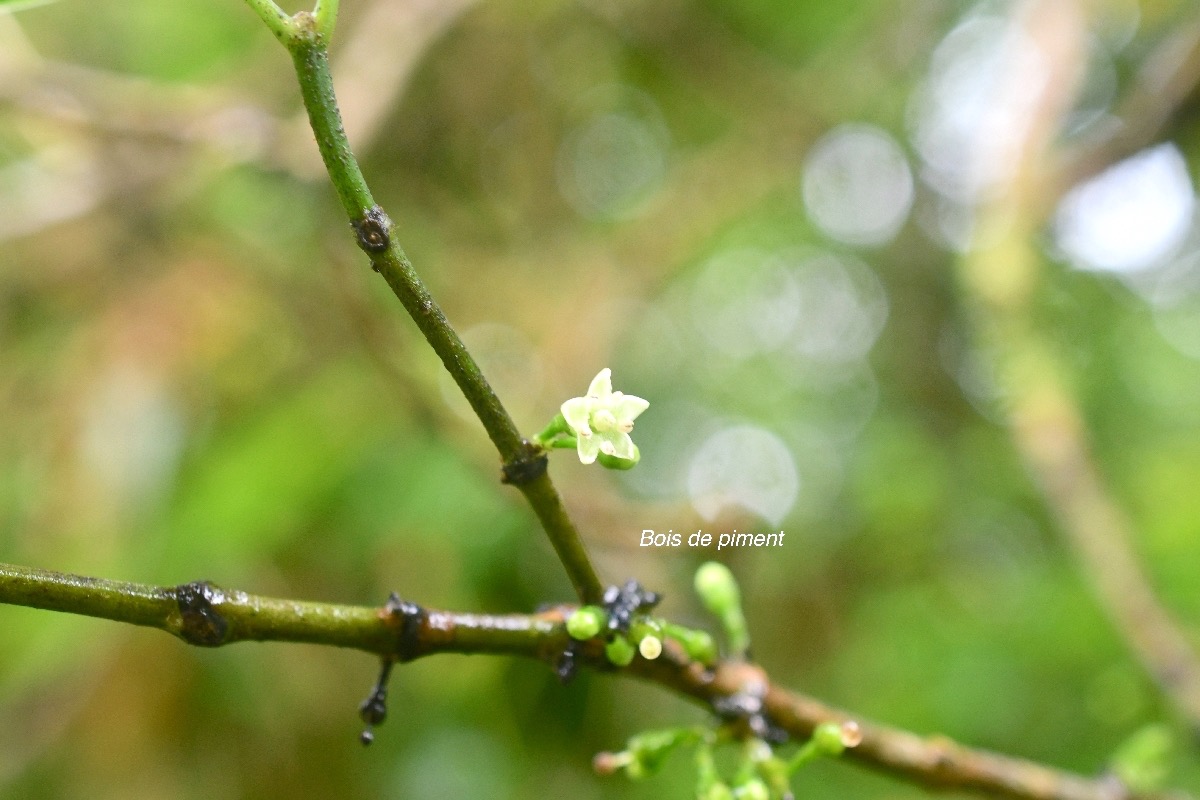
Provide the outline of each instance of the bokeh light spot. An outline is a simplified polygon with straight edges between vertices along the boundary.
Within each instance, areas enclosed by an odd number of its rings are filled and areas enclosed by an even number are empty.
[[[627,219],[637,215],[662,184],[667,168],[667,141],[663,129],[654,121],[624,110],[601,112],[586,120],[569,134],[559,148],[557,159],[558,183],[563,195],[580,214],[587,218],[605,220]]]
[[[720,252],[706,264],[694,287],[691,306],[694,325],[713,348],[726,355],[738,359],[779,349],[792,334],[799,320],[801,301],[800,288],[791,266],[785,260],[753,247]]]
[[[849,124],[837,127],[817,142],[806,161],[801,184],[803,198],[810,216],[816,225],[831,238],[852,245],[877,246],[891,241],[906,219],[913,201],[913,178],[905,154],[891,136],[881,129],[868,125]]]
[[[878,278],[870,268],[856,259],[822,253],[798,261],[795,266],[800,289],[800,322],[794,342],[796,352],[807,359],[823,363],[848,363],[864,358],[874,345],[886,321],[888,310],[886,294]]]
[[[881,283],[870,268],[853,258],[840,257],[819,251],[791,250],[772,252],[748,248],[720,252],[706,263],[695,284],[691,299],[693,325],[718,353],[737,359],[789,349],[814,362],[847,363],[867,355],[880,333],[887,318],[887,298]]]
[[[1094,178],[1075,188],[1063,200],[1057,214],[1055,233],[1058,245],[1079,268],[1102,271],[1127,272],[1142,270],[1163,261],[1182,243],[1190,229],[1195,208],[1195,195],[1184,159],[1174,145],[1164,144],[1144,151],[1115,165]]]
[[[91,474],[120,501],[135,503],[149,499],[168,486],[174,475],[183,448],[186,426],[183,414],[158,377],[136,366],[126,364],[116,366],[103,376],[87,397],[80,443],[80,458]]]
[[[743,508],[774,524],[779,524],[792,508],[797,498],[800,486],[799,476],[790,450],[778,436],[760,427],[749,425],[736,425],[719,431],[707,439],[692,458],[687,481],[689,496],[696,511],[706,520],[716,519],[725,508],[732,507]]]
[[[1040,53],[1007,19],[985,15],[971,15],[946,35],[934,52],[927,80],[914,95],[911,111],[914,144],[925,166],[921,176],[940,193],[961,202],[971,202],[1000,176],[1008,174],[1030,117],[1028,103],[1038,96],[1045,74]]]

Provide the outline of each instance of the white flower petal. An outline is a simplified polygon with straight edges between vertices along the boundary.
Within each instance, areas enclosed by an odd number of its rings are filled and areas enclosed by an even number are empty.
[[[609,368],[603,368],[597,375],[590,384],[588,391],[588,396],[593,398],[602,399],[606,399],[612,394],[611,371]]]
[[[583,464],[590,464],[595,462],[600,451],[601,443],[601,438],[598,436],[582,437],[577,438],[577,450],[580,460]]]
[[[622,395],[612,410],[618,421],[631,421],[635,419],[648,408],[649,402],[642,398],[630,395]]]
[[[576,397],[568,400],[562,404],[560,410],[569,427],[578,434],[585,436],[591,435],[591,429],[589,425],[589,420],[591,413],[591,398]]]
[[[627,433],[616,431],[604,435],[605,442],[611,444],[612,450],[608,453],[623,459],[633,460],[635,456],[635,448],[632,439]]]

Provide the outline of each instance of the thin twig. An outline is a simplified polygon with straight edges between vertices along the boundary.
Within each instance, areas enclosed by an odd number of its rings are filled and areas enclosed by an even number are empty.
[[[361,247],[418,326],[476,413],[504,462],[504,480],[519,487],[540,520],[582,602],[598,602],[602,596],[602,586],[579,535],[547,473],[545,455],[524,439],[442,310],[430,294],[392,233],[392,222],[374,200],[348,142],[336,101],[328,62],[326,33],[333,23],[327,19],[321,30],[312,14],[302,12],[289,19],[293,35],[280,37],[292,55],[302,96],[323,162]]]
[[[478,0],[410,0],[406,2],[377,0],[364,7],[350,29],[343,28],[343,41],[332,57],[340,87],[339,106],[348,137],[360,152],[368,151],[383,132],[386,118],[404,92],[415,69],[426,50],[475,4]],[[324,173],[324,165],[312,157],[310,144],[312,133],[305,114],[284,121],[281,132],[282,143],[278,153],[295,174],[310,178]]]
[[[1190,642],[1155,595],[1133,549],[1133,525],[1105,487],[1087,447],[1084,424],[1075,401],[1055,372],[1039,375],[1037,381],[1014,394],[1011,413],[1016,444],[1038,478],[1050,506],[1068,536],[1076,554],[1101,603],[1136,658],[1191,727],[1194,734],[1200,738],[1200,663]]]
[[[67,612],[160,629],[196,646],[217,647],[241,641],[299,642],[357,649],[403,661],[442,653],[516,655],[554,664],[569,641],[563,622],[569,609],[562,607],[538,614],[464,614],[405,605],[415,610],[411,618],[398,614],[393,606],[375,607],[339,605],[267,597],[196,582],[171,587],[120,582],[0,564],[0,603]],[[862,742],[845,755],[863,764],[930,788],[967,790],[1029,800],[1189,800],[1184,793],[1135,794],[1113,777],[1089,778],[1025,760],[971,748],[943,736],[927,737],[872,722],[799,693],[768,684],[763,703],[772,720],[796,739],[806,738],[821,722],[854,720],[862,732]],[[710,707],[714,700],[746,691],[747,680],[768,680],[758,668],[743,662],[723,662],[710,671],[686,658],[678,648],[670,647],[654,662],[639,658],[621,672],[645,679]],[[579,663],[607,672],[615,671],[598,646],[583,647]]]

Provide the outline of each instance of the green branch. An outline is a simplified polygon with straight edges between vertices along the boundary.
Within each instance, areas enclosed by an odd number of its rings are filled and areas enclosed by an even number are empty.
[[[201,582],[165,587],[121,582],[0,564],[0,603],[73,613],[160,629],[196,646],[217,647],[241,641],[299,642],[357,649],[402,661],[443,653],[515,655],[555,664],[570,641],[564,619],[574,609],[562,607],[538,614],[480,615],[434,610],[406,603],[381,607],[352,606],[299,601],[254,595]],[[714,701],[755,690],[772,720],[797,740],[806,739],[821,723],[854,721],[863,735],[861,742],[844,756],[926,787],[968,790],[1026,800],[1191,800],[1184,793],[1138,794],[1111,777],[1088,778],[1035,763],[964,746],[943,736],[926,737],[875,723],[773,684],[759,666],[738,660],[722,662],[710,670],[691,660],[672,642],[655,661],[638,657],[628,666],[617,671],[604,655],[599,639],[581,647],[579,664],[605,672],[619,671],[659,685],[711,709]]]
[[[373,269],[382,276],[433,348],[477,415],[504,462],[504,479],[520,489],[538,516],[582,603],[598,602],[604,590],[575,527],[546,471],[546,459],[540,448],[526,441],[441,309],[415,271],[399,243],[392,237],[393,223],[374,200],[346,136],[335,98],[327,53],[328,37],[333,28],[338,3],[322,0],[313,13],[301,12],[280,22],[281,11],[269,0],[246,0],[291,52],[303,99],[322,159],[360,245],[370,258]]]

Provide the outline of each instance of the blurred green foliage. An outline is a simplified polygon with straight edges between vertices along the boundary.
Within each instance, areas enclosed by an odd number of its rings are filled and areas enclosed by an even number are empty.
[[[688,587],[696,565],[717,556],[740,578],[756,656],[777,680],[882,721],[1097,774],[1134,730],[1172,717],[1102,615],[1010,443],[954,284],[955,251],[931,231],[938,199],[920,179],[904,226],[874,245],[840,243],[815,222],[799,191],[806,158],[822,135],[844,122],[869,123],[895,140],[920,178],[910,105],[939,41],[966,17],[1005,9],[953,0],[851,3],[710,0],[463,3],[438,11],[397,0],[346,0],[334,50],[336,79],[347,104],[381,100],[379,125],[355,139],[368,177],[412,259],[479,357],[522,429],[534,434],[601,366],[612,366],[619,387],[652,400],[636,431],[643,463],[626,475],[585,468],[560,452],[551,467],[606,579],[636,578],[667,595],[662,612],[686,624],[709,624]],[[286,54],[241,3],[66,1],[0,21],[0,560],[163,585],[202,578],[254,592],[342,602],[381,603],[391,590],[423,604],[465,610],[522,611],[572,594],[530,512],[497,479],[499,466],[479,426],[448,399],[438,362],[358,252],[306,138]],[[640,785],[591,775],[590,757],[642,730],[703,720],[702,712],[644,685],[587,675],[563,689],[542,664],[447,656],[397,669],[390,717],[370,751],[358,747],[356,708],[376,673],[369,657],[305,646],[243,645],[209,652],[186,648],[158,633],[5,606],[0,613],[0,796],[17,798],[688,797],[693,778],[684,764]],[[1200,483],[1200,364],[1165,339],[1147,302],[1120,279],[1069,269],[1050,245],[1038,318],[1069,354],[1104,473],[1137,522],[1137,547],[1165,604],[1194,632],[1200,613],[1196,485]],[[641,530],[787,530],[784,548],[715,553],[638,548]],[[802,797],[909,797],[924,793],[840,762],[814,766],[797,778]],[[719,468],[749,430],[790,488],[723,505],[717,488],[758,464]],[[1142,2],[1140,23],[1110,60],[1124,82],[1187,5]],[[338,60],[388,8],[418,16],[363,66]],[[1172,763],[1167,783],[1200,788],[1200,763],[1190,742]],[[1132,3],[1097,4],[1097,38],[1128,17]],[[1186,114],[1171,135],[1193,157],[1200,139]]]

